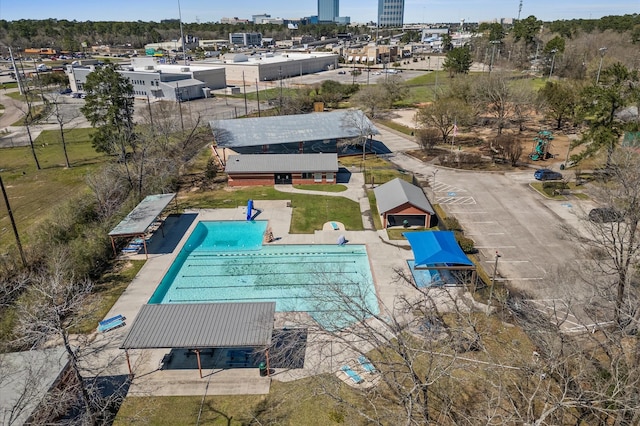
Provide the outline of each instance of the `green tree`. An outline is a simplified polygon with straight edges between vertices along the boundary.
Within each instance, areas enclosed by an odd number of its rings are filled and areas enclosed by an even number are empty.
[[[469,71],[473,61],[469,48],[465,46],[466,47],[461,47],[452,49],[451,51],[447,52],[445,60],[443,64],[443,68],[448,71],[451,77],[455,74],[467,74]]]
[[[122,159],[126,159],[127,149],[132,147],[135,151],[135,138],[133,117],[134,111],[133,86],[129,81],[117,71],[116,66],[109,64],[88,74],[84,88],[86,95],[85,104],[80,110],[90,123],[99,129],[92,136],[93,145],[97,151],[112,154],[119,153]]]
[[[557,82],[547,81],[545,85],[540,89],[538,93],[546,111],[546,115],[556,122],[556,128],[560,129],[564,120],[575,116],[575,112],[579,102],[578,94],[574,86],[565,82]]]
[[[523,40],[527,46],[531,46],[535,45],[537,40],[537,36],[542,28],[542,21],[537,19],[535,16],[532,15],[523,20],[517,21],[514,25],[513,29],[514,41],[517,42]]]
[[[586,87],[583,91],[581,97],[581,104],[589,126],[576,145],[586,147],[581,153],[571,158],[577,161],[590,157],[606,149],[607,156],[606,165],[610,165],[612,156],[625,130],[633,127],[635,123],[627,123],[617,117],[618,112],[624,108],[634,103],[640,95],[639,75],[637,70],[631,71],[618,62],[602,71],[598,85]]]
[[[545,44],[543,51],[545,54],[549,54],[553,52],[555,50],[556,52],[563,53],[565,49],[565,39],[559,36],[555,36],[555,37]]]
[[[500,23],[495,22],[493,23],[481,23],[478,28],[479,32],[486,33],[490,41],[500,41],[504,39],[506,34],[504,28]]]
[[[447,52],[453,49],[453,47],[452,38],[450,34],[444,34],[442,37],[442,50],[443,52]]]

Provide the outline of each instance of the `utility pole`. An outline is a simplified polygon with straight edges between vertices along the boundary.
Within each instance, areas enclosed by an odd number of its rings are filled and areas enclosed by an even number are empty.
[[[180,29],[181,39],[182,45],[182,49],[184,65],[186,66],[187,64],[187,60],[185,48],[185,41],[183,31],[182,21],[181,16],[181,12],[180,1],[178,0],[179,15]]]
[[[12,66],[15,74],[18,87],[20,95],[25,95],[24,90],[22,84],[21,77],[20,73],[16,65],[14,57],[12,51],[11,47],[8,47],[9,52]]]
[[[259,92],[258,79],[256,79],[256,91],[257,103],[258,117],[261,117],[260,101],[259,96]]]
[[[7,209],[9,217],[12,227],[23,266],[26,268],[27,264],[23,249],[21,243],[16,225],[7,194],[1,176],[0,177],[0,186],[4,199]]]
[[[247,98],[246,89],[245,74],[243,70],[242,74],[243,80],[243,90],[244,96],[245,112],[245,116],[248,115],[248,111]]]

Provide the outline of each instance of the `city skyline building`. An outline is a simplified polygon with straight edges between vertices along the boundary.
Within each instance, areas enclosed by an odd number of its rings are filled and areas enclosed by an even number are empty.
[[[404,17],[404,7],[405,5],[404,0],[378,0],[378,26],[385,27],[400,27],[403,25]]]
[[[318,20],[321,22],[336,22],[339,15],[339,0],[318,0]]]

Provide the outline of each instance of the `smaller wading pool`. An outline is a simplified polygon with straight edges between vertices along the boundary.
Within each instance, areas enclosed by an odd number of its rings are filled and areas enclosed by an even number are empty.
[[[367,316],[366,312],[377,314],[379,309],[365,245],[262,245],[267,221],[203,221],[198,223],[148,303],[256,302],[263,301],[275,301],[277,312],[307,312],[317,321],[327,328],[341,328]],[[344,308],[337,306],[336,286],[343,293],[358,300],[350,308],[361,305],[366,307],[351,318],[344,315]]]
[[[446,270],[426,269],[415,269],[415,260],[408,260],[407,263],[412,274],[415,283],[418,288],[433,287],[456,284],[457,280],[452,276],[450,271]]]

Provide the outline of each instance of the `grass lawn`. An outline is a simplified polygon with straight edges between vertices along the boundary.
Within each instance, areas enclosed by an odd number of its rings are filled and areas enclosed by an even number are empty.
[[[321,382],[330,387],[339,379],[330,374],[287,382],[272,381],[269,395],[206,396],[162,397],[129,397],[125,399],[113,424],[117,426],[143,424],[180,426],[196,424],[199,415],[201,425],[237,426],[250,424],[277,425],[303,425],[307,426],[343,424],[348,425],[367,424],[352,410],[341,408],[339,403],[322,392]],[[486,350],[465,352],[464,357],[481,363],[451,359],[447,374],[458,379],[450,383],[445,379],[437,381],[434,386],[455,386],[461,400],[486,385],[488,373],[487,362],[497,365],[518,365],[524,356],[531,356],[535,346],[521,328],[505,326],[498,316],[488,316],[483,313],[471,313],[468,318],[445,314],[443,318],[447,325],[459,331],[469,325],[465,321],[472,321],[477,332],[483,337],[482,342]],[[362,408],[369,406],[373,400],[367,400],[362,393],[341,383],[339,396],[349,403]],[[450,358],[438,358],[438,354],[415,357],[417,363],[439,362]],[[439,352],[450,355],[451,349],[445,339]],[[385,394],[384,383],[373,389],[373,395]],[[528,373],[516,371],[514,381],[519,380]],[[383,397],[375,401],[378,407],[386,404]],[[376,357],[370,357],[375,363]]]
[[[86,189],[85,177],[87,173],[106,161],[108,157],[103,154],[96,153],[88,139],[91,129],[73,129],[66,132],[67,148],[72,167],[68,169],[64,168],[64,156],[62,146],[56,139],[60,132],[44,131],[36,141],[36,154],[42,169],[37,171],[30,147],[7,148],[0,150],[0,168],[5,186],[23,243],[29,243],[29,230],[40,221],[47,217],[56,206],[64,204],[70,196]],[[8,217],[4,213],[0,218],[0,229],[5,230],[0,233],[0,248],[14,242]]]
[[[360,424],[360,418],[338,411],[336,402],[327,396],[316,393],[317,388],[314,377],[285,383],[273,381],[269,395],[207,396],[204,401],[199,425],[235,426],[253,424],[321,426],[339,424]],[[202,396],[171,397],[127,397],[118,413],[114,426],[143,424],[180,426],[196,424],[202,401]],[[262,422],[251,423],[254,415],[259,416]],[[345,394],[353,396],[354,392],[345,386]],[[325,377],[329,380],[339,380],[331,377]]]
[[[95,283],[94,292],[91,296],[89,303],[84,307],[85,313],[83,320],[71,333],[89,333],[96,329],[98,322],[103,319],[137,274],[146,262],[145,260],[134,260],[130,261],[118,261],[112,270],[101,277],[99,281]]]
[[[371,189],[367,189],[367,195],[369,202],[371,210],[371,214],[373,218],[375,229],[379,230],[383,229],[382,222],[380,214],[378,210],[374,191]]]
[[[389,162],[374,155],[367,155],[364,163],[365,173],[365,180],[366,184],[372,184],[379,185],[385,183],[398,177],[409,182],[412,180],[412,175],[403,170],[398,169]],[[363,163],[361,156],[350,156],[348,157],[340,157],[339,162],[342,167],[362,169]]]
[[[304,190],[318,191],[327,192],[341,192],[346,191],[347,187],[341,184],[307,184],[303,185],[294,185],[294,188]]]
[[[324,223],[331,221],[342,222],[347,230],[363,230],[359,204],[344,197],[316,195],[284,193],[276,190],[272,187],[250,187],[228,191],[223,189],[194,194],[188,194],[179,201],[184,208],[234,208],[246,204],[248,199],[254,200],[256,207],[260,209],[260,200],[291,200],[293,212],[290,232],[299,234],[312,233],[316,230],[321,230]]]
[[[398,123],[390,120],[376,120],[376,123],[379,123],[384,126],[400,132],[407,135],[412,136],[414,135],[415,129]]]

